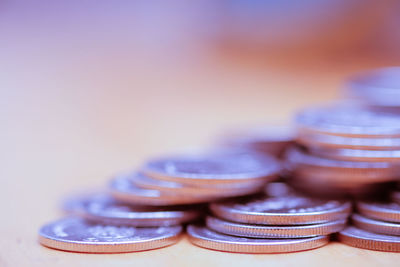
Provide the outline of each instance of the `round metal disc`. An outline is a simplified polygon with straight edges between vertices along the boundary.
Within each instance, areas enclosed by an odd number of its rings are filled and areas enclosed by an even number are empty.
[[[346,219],[345,219],[317,224],[307,225],[283,226],[271,226],[255,225],[234,223],[209,216],[206,219],[206,224],[208,228],[217,232],[229,235],[245,237],[264,238],[297,238],[327,235],[338,232],[344,228],[346,224]]]
[[[355,227],[350,226],[339,232],[338,237],[339,241],[351,246],[364,249],[383,251],[392,252],[400,252],[400,236],[394,236],[378,234],[369,232]]]
[[[374,162],[378,161],[387,162],[400,162],[400,150],[370,150],[348,149],[311,149],[312,154],[320,156],[339,160],[350,161],[355,161]]]
[[[400,224],[398,223],[393,223],[385,222],[368,218],[358,214],[353,214],[351,218],[352,218],[353,225],[357,227],[358,228],[371,232],[388,235],[400,235]]]
[[[320,247],[328,243],[330,239],[326,236],[320,236],[307,238],[289,239],[257,239],[231,236],[218,233],[201,226],[189,225],[187,231],[190,241],[194,244],[201,247],[209,249],[229,252],[244,253],[284,253],[308,250]]]
[[[92,223],[76,218],[66,218],[46,225],[41,228],[39,232],[39,242],[44,246],[56,249],[75,252],[96,253],[117,253],[139,251],[147,250],[164,247],[176,243],[179,239],[179,235],[182,230],[181,226],[151,228],[139,228],[123,226],[112,226]]]
[[[360,201],[356,203],[356,208],[359,213],[367,217],[374,219],[383,221],[400,223],[400,204],[396,203],[390,203],[368,202],[364,202]]]

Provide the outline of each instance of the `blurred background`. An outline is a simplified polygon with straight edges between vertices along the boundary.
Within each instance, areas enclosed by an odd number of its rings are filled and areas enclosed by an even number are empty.
[[[383,66],[399,65],[400,59],[400,1],[347,0],[261,1],[257,0],[203,1],[28,1],[24,2],[2,0],[0,4],[0,28],[1,152],[2,205],[12,202],[14,207],[4,207],[9,214],[19,215],[22,208],[26,209],[25,217],[33,218],[33,228],[29,228],[26,221],[19,222],[31,234],[36,233],[37,226],[55,215],[60,197],[72,190],[97,185],[104,185],[111,175],[138,165],[148,157],[168,152],[192,145],[199,146],[209,143],[225,129],[240,125],[289,123],[295,111],[301,107],[337,98],[346,78],[361,70]],[[9,226],[16,227],[14,219]]]

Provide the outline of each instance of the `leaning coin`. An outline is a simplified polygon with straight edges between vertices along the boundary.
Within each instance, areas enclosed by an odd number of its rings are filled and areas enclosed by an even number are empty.
[[[201,226],[189,225],[187,231],[190,242],[198,246],[209,249],[229,252],[244,253],[284,253],[308,250],[320,247],[328,243],[329,241],[329,236],[321,236],[305,238],[289,239],[260,239],[237,237],[221,234],[208,229],[208,228]]]
[[[382,202],[366,202],[360,201],[356,203],[356,208],[359,213],[365,216],[370,218],[389,222],[393,222],[400,223],[400,204],[387,202],[388,203]]]
[[[201,198],[188,195],[181,195],[169,193],[162,192],[158,190],[153,190],[140,188],[134,185],[131,181],[131,176],[121,176],[112,180],[110,184],[111,195],[119,201],[139,205],[160,206],[179,205],[188,204],[203,203],[211,201],[217,198]]]
[[[131,205],[117,201],[108,195],[106,194],[91,194],[93,195],[71,197],[65,201],[63,208],[68,212],[84,218],[91,221],[114,225],[126,225],[140,227],[147,227],[166,226],[177,225],[195,220],[199,218],[201,214],[199,210],[183,208],[184,207],[155,207]]]
[[[307,225],[285,226],[271,226],[255,225],[234,223],[209,216],[206,219],[206,224],[208,228],[217,232],[229,235],[245,237],[264,238],[295,238],[327,235],[338,232],[344,228],[346,224],[346,219],[345,219],[317,224]]]
[[[234,222],[254,224],[275,225],[290,225],[313,224],[344,219],[348,217],[351,210],[351,204],[345,201],[316,199],[307,197],[300,195],[288,195],[276,197],[259,197],[241,200],[229,201],[210,204],[210,209],[215,216]]]
[[[39,242],[44,246],[56,249],[75,252],[96,253],[116,253],[140,251],[164,247],[176,243],[179,239],[179,235],[182,230],[181,226],[151,228],[139,228],[123,226],[112,226],[87,222],[86,220],[75,218],[66,218],[46,225],[41,228],[39,232]]]
[[[322,133],[340,136],[363,137],[400,137],[400,118],[397,116],[384,113],[379,113],[347,105],[339,105],[335,106],[309,109],[300,112],[296,118],[297,129],[300,134],[309,132],[316,133]]]
[[[173,157],[153,160],[149,162],[142,168],[142,172],[146,175],[155,179],[173,181],[191,185],[244,182],[247,183],[253,181],[269,181],[276,179],[277,175],[280,170],[280,165],[276,159],[270,156],[250,151],[242,150],[222,150],[202,154]]]
[[[400,224],[398,223],[393,223],[387,222],[371,219],[368,218],[358,214],[353,214],[351,218],[352,220],[353,225],[359,228],[367,231],[376,233],[380,234],[393,235],[400,235]]]
[[[354,227],[350,226],[338,233],[338,237],[339,241],[351,246],[359,248],[372,250],[392,252],[400,252],[400,237],[398,236],[385,235],[373,233]]]

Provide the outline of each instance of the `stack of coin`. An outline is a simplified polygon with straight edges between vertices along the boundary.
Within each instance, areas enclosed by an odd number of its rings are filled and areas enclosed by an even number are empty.
[[[400,112],[400,67],[389,67],[365,72],[354,77],[347,83],[346,90],[346,95],[357,102],[369,108],[382,111],[391,112],[399,114]]]
[[[229,197],[242,196],[261,191],[268,182],[276,178],[280,168],[278,161],[271,157],[253,152],[245,151],[224,150],[205,154],[166,158],[149,161],[139,172],[119,176],[110,183],[111,194],[105,193],[96,193],[73,197],[64,202],[64,209],[69,212],[72,216],[43,226],[39,232],[39,242],[45,246],[66,251],[98,253],[114,253],[145,250],[163,247],[177,242],[182,231],[182,224],[197,220],[202,214],[202,206],[197,204]]]
[[[219,138],[218,143],[228,147],[238,148],[242,148],[257,151],[257,152],[269,154],[278,157],[278,158],[282,156],[287,148],[293,144],[295,135],[293,127],[285,126],[270,126],[265,127],[254,128],[245,130],[237,131],[239,130],[227,132],[223,137]]]
[[[376,202],[372,201],[368,202],[364,201],[360,201],[356,203],[357,213],[352,215],[352,222],[353,226],[349,226],[338,234],[339,240],[346,244],[365,249],[398,252],[400,252],[400,204],[391,201],[381,202]]]
[[[345,105],[310,109],[300,112],[296,118],[297,134],[296,142],[303,147],[294,147],[287,152],[287,166],[292,175],[290,182],[295,186],[310,193],[341,195],[367,194],[376,192],[385,188],[400,177],[399,169],[400,155],[400,117]]]
[[[256,152],[244,150],[221,150],[190,155],[176,156],[152,160],[146,163],[138,172],[118,177],[111,182],[111,193],[117,199],[128,203],[137,204],[159,206],[205,203],[223,198],[242,196],[260,192],[268,182],[276,179],[281,168],[279,162],[271,156],[261,154]]]
[[[201,247],[222,251],[248,253],[275,253],[301,251],[319,247],[328,243],[330,234],[340,231],[345,227],[346,221],[351,211],[351,204],[345,201],[325,200],[307,197],[292,190],[282,183],[272,183],[267,186],[266,194],[255,196],[209,204],[212,215],[206,218],[206,226],[190,225],[187,231],[191,242]]]

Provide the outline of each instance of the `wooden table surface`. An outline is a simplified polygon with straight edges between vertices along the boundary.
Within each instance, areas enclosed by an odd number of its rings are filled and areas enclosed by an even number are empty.
[[[261,255],[233,254],[208,250],[191,245],[185,237],[177,244],[166,248],[144,252],[108,255],[95,255],[63,252],[42,247],[37,243],[37,233],[40,225],[63,216],[59,206],[61,199],[73,191],[104,186],[112,174],[138,166],[150,156],[176,151],[190,146],[207,146],[224,130],[236,126],[256,124],[282,124],[289,123],[295,111],[302,107],[333,99],[338,96],[344,78],[354,71],[386,63],[357,60],[330,61],[320,60],[304,64],[297,62],[274,62],[250,63],[240,57],[215,56],[216,51],[202,50],[189,60],[179,53],[150,55],[115,49],[108,53],[101,49],[89,49],[90,45],[54,46],[49,41],[45,47],[36,37],[9,34],[6,44],[1,50],[2,60],[0,68],[1,168],[0,266],[255,266],[282,265],[315,266],[393,266],[399,263],[400,254],[363,250],[332,242],[321,249],[289,254]]]

